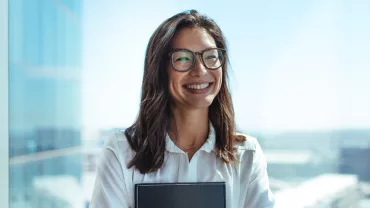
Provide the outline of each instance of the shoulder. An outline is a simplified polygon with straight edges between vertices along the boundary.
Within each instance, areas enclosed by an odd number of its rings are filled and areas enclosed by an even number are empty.
[[[245,138],[245,140],[240,142],[236,142],[235,145],[235,149],[242,151],[255,151],[259,146],[259,144],[257,138],[250,136],[246,134],[240,133],[236,133],[236,136],[243,137]]]
[[[124,147],[126,148],[122,151],[127,151],[127,149],[129,146],[124,130],[117,130],[109,134],[109,136],[104,139],[104,146],[102,147],[109,148],[116,148],[118,144],[126,146]]]
[[[261,146],[260,145],[257,138],[248,135],[246,134],[238,133],[235,135],[245,137],[245,140],[240,142],[236,142],[234,147],[235,149],[235,155],[239,161],[239,162],[244,163],[248,163],[252,162],[252,163],[257,160],[259,160],[264,157]]]
[[[109,151],[113,152],[115,156],[120,162],[127,161],[128,157],[132,156],[132,151],[125,134],[124,130],[118,130],[113,132],[106,138],[105,138],[103,147],[104,151]]]

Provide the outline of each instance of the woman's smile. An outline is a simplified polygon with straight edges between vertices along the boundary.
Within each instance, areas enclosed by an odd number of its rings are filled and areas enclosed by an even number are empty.
[[[212,86],[213,82],[203,82],[201,83],[194,83],[183,85],[183,89],[184,88],[186,92],[193,94],[205,94],[209,92]]]

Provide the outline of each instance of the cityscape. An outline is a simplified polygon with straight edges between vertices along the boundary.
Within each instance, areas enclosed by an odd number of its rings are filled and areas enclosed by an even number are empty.
[[[345,130],[322,132],[287,132],[276,135],[263,136],[263,134],[249,134],[258,137],[268,163],[268,171],[270,179],[270,186],[277,200],[276,207],[339,207],[368,207],[370,203],[370,166],[368,162],[370,158],[370,129],[368,130]],[[34,158],[23,158],[17,155],[11,159],[12,169],[12,175],[18,175],[24,171],[24,181],[32,181],[32,184],[23,184],[19,181],[11,183],[12,197],[12,207],[40,207],[40,203],[45,207],[87,207],[91,198],[98,160],[100,152],[106,138],[113,132],[125,128],[114,128],[97,131],[95,138],[83,144],[81,148],[71,148],[65,147],[63,151],[58,152],[54,147],[58,146],[58,141],[50,145],[49,155],[36,154]],[[71,132],[55,131],[51,135],[49,130],[48,136],[53,135],[55,139]],[[317,144],[312,146],[301,143],[300,139],[310,140],[309,144]],[[34,205],[29,202],[18,203],[24,199],[33,201]],[[35,175],[33,179],[26,179],[31,176],[32,169]],[[61,188],[55,191],[55,185]],[[40,145],[45,145],[41,139]]]
[[[95,14],[98,2],[93,3],[80,0],[47,0],[43,1],[21,0],[9,1],[9,202],[11,208],[66,208],[87,208],[91,199],[99,155],[106,139],[112,132],[125,129],[128,125],[122,125],[107,119],[108,125],[97,125],[104,123],[102,115],[108,113],[107,109],[112,108],[111,114],[117,119],[128,116],[121,123],[130,123],[137,108],[132,108],[134,101],[124,106],[126,97],[120,95],[117,107],[126,109],[119,114],[115,114],[109,99],[101,99],[94,90],[104,88],[101,80],[95,79],[90,80],[91,91],[84,91],[85,76],[90,73],[99,78],[101,74],[93,70],[96,50],[84,50],[85,44],[92,45],[92,40],[85,40],[88,25],[84,25],[84,18],[99,16]],[[339,111],[332,110],[335,120],[354,120],[356,106],[366,106],[361,118],[362,126],[355,122],[347,128],[344,121],[342,127],[305,130],[285,130],[275,127],[276,131],[253,130],[255,123],[237,118],[238,131],[257,138],[263,149],[267,162],[271,188],[276,198],[276,208],[348,208],[370,208],[370,123],[365,123],[370,115],[365,94],[358,89],[347,87],[343,93],[358,98],[363,98],[362,102],[345,103],[339,106],[325,105]],[[245,110],[243,106],[249,99],[239,91],[233,94],[238,117],[253,117],[260,126],[264,126],[263,118],[255,115],[269,114],[270,106],[262,108],[260,104],[279,97],[271,89],[255,90],[243,85],[245,91],[254,96],[257,104],[250,104],[252,110]],[[363,84],[361,88],[367,89],[368,81],[354,80],[355,74],[370,65],[364,61],[362,65],[352,63],[355,58],[350,61],[342,65],[359,67],[349,73],[354,81],[345,79],[350,82]],[[325,103],[324,89],[319,88],[316,75],[308,86],[316,86],[318,100],[323,99],[321,108]],[[295,111],[290,114],[270,112],[279,125],[279,118],[288,117],[285,121],[287,126],[289,118],[296,118]],[[120,89],[110,92],[115,97],[125,85],[114,85],[117,80],[103,79]],[[301,115],[318,114],[322,111],[311,111],[303,109]],[[101,38],[102,44],[106,43],[101,34],[91,33],[92,37]],[[125,78],[128,87],[140,74],[132,78]],[[236,61],[233,68],[241,68],[246,63]],[[309,94],[315,97],[313,91],[299,91],[298,95]],[[90,53],[91,64],[84,64],[85,56]],[[86,117],[86,106],[96,106]],[[290,98],[289,102],[299,103],[299,96]],[[98,100],[86,105],[89,96]],[[289,96],[288,91],[285,98],[277,98],[278,104],[283,105],[282,100]],[[95,125],[92,129],[86,129],[86,123]],[[100,8],[108,12],[114,7]],[[108,73],[112,78],[118,76],[114,73]],[[251,81],[255,84],[268,81]],[[129,97],[129,89],[123,94]],[[341,84],[339,74],[336,82]],[[111,68],[116,68],[115,63],[111,63]],[[253,77],[263,77],[260,73]],[[295,5],[299,9],[305,6]],[[271,126],[266,120],[266,127]],[[112,27],[123,27],[112,24]],[[328,73],[327,77],[335,77]],[[256,54],[250,53],[251,58]],[[231,38],[238,38],[231,34]],[[233,53],[237,54],[235,47]],[[340,112],[338,117],[335,112]]]

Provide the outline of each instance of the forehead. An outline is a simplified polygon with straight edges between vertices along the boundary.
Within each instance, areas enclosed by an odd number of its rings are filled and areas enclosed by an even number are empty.
[[[188,49],[193,51],[198,52],[202,51],[208,48],[212,48],[216,47],[216,44],[214,38],[208,33],[206,29],[197,27],[195,28],[184,28],[178,31],[175,35],[171,43],[171,48],[173,49],[177,49],[179,48],[184,49]]]

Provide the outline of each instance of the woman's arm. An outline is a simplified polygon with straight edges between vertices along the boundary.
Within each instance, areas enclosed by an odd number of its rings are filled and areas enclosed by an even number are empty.
[[[92,198],[90,204],[90,208],[114,208],[118,207],[123,208],[129,208],[129,201],[127,197],[127,189],[125,185],[124,174],[123,176],[122,167],[119,161],[113,145],[114,145],[115,139],[109,138],[103,150],[98,163],[98,168]]]
[[[251,168],[250,174],[249,181],[246,185],[248,186],[246,193],[245,199],[242,203],[240,207],[247,208],[251,207],[256,208],[273,208],[275,204],[275,199],[270,189],[269,185],[269,181],[267,171],[267,164],[266,160],[259,143],[255,139],[255,150],[253,156],[252,164],[246,165],[245,168]]]

